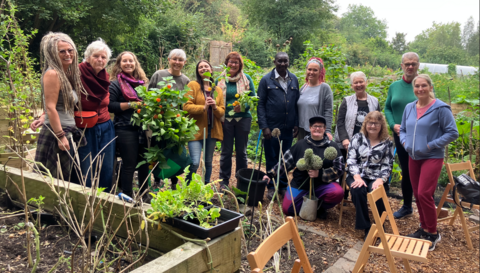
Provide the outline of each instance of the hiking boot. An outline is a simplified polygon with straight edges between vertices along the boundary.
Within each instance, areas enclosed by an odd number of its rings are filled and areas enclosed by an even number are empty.
[[[406,236],[408,237],[420,239],[425,238],[426,233],[421,227],[419,228],[418,228],[416,232],[408,235]]]
[[[441,236],[439,232],[436,233],[438,234],[433,234],[426,232],[425,233],[425,240],[431,241],[432,243],[432,244],[429,249],[429,251],[433,251],[435,248],[437,243],[441,240]]]
[[[412,208],[407,208],[406,206],[402,206],[399,210],[394,213],[393,214],[394,218],[396,219],[400,219],[405,217],[409,217],[413,215],[413,212]]]

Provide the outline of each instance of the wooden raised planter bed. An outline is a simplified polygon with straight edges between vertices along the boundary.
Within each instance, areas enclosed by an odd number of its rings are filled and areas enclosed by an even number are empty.
[[[164,229],[149,228],[149,256],[156,259],[131,272],[141,273],[165,272],[174,273],[194,273],[209,272],[208,257],[206,247],[183,241]],[[213,240],[208,243],[212,255],[215,271],[224,273],[239,272],[241,257],[241,230],[237,227],[235,230]],[[58,203],[50,188],[37,173],[24,171],[24,180],[27,200],[33,197],[37,198],[41,195],[45,197],[43,207],[46,211],[55,212],[54,208]],[[11,180],[22,190],[20,170],[9,166],[0,165],[0,188],[6,189],[13,200],[20,201],[21,197],[16,187],[12,184]],[[55,186],[62,192],[68,189],[76,217],[81,217],[85,207],[85,200],[82,186],[66,182],[64,188],[63,183],[55,180]],[[107,193],[102,193],[99,198],[103,200],[109,200],[108,205],[104,207],[104,213],[108,213],[110,204],[112,207],[112,216],[116,215],[112,226],[117,226],[123,218],[124,210],[124,205],[129,207],[133,205],[124,202]],[[99,232],[103,232],[101,219],[99,216],[94,224],[94,229]],[[151,207],[145,204],[142,208],[135,207],[130,211],[133,215]],[[127,239],[127,232],[123,224],[116,235]],[[184,236],[194,238],[191,234],[172,227],[172,229]],[[136,217],[132,217],[133,224],[137,229],[140,224]],[[144,234],[141,238],[143,246],[147,242]],[[159,256],[159,252],[166,254]],[[87,216],[85,223],[89,221]]]

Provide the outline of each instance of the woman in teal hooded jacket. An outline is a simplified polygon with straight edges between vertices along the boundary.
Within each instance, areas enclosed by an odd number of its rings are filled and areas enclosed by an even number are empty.
[[[420,74],[413,81],[414,93],[418,100],[408,104],[404,110],[400,131],[400,141],[410,156],[409,161],[410,178],[414,193],[420,218],[421,226],[417,231],[409,236],[416,238],[429,239],[432,243],[430,251],[434,250],[436,243],[440,241],[441,237],[436,228],[437,222],[436,209],[433,196],[442,167],[445,147],[451,142],[458,138],[458,132],[455,121],[449,105],[435,98],[433,91],[433,86],[431,78],[425,74]]]

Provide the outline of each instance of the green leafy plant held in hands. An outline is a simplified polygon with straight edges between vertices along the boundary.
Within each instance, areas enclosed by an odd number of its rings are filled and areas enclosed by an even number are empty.
[[[240,105],[241,109],[241,113],[246,111],[246,105],[250,106],[250,109],[256,109],[256,107],[258,103],[259,98],[256,96],[249,96],[249,95],[251,91],[246,91],[241,94],[236,94],[235,96],[237,99],[234,103],[226,105],[229,106],[234,107],[238,105]],[[231,116],[232,116],[236,113],[234,112],[236,111],[232,110],[227,113]]]
[[[150,147],[144,155],[145,160],[138,163],[137,168],[149,161],[151,169],[157,161],[159,169],[169,169],[166,158],[163,154],[164,150],[174,148],[178,149],[179,154],[181,154],[185,145],[192,140],[199,129],[194,120],[187,117],[187,112],[182,110],[180,106],[189,100],[185,95],[189,91],[188,87],[184,90],[171,90],[174,83],[173,77],[165,77],[164,81],[158,82],[159,88],[153,88],[149,90],[144,86],[138,86],[136,89],[139,97],[143,99],[143,103],[138,103],[132,118],[133,125],[141,126],[144,131],[151,129],[153,133],[152,136],[158,143],[162,143],[161,148],[157,145]]]

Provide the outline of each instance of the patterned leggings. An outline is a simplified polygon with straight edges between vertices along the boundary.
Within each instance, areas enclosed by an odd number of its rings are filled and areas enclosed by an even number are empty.
[[[316,197],[323,200],[321,207],[325,209],[331,208],[340,203],[343,197],[344,193],[342,188],[337,182],[333,182],[328,184],[322,184],[316,188],[315,188],[314,192]],[[296,212],[298,214],[300,210],[303,203],[303,196],[308,195],[309,191],[307,190],[302,190],[294,188],[291,188],[294,200]],[[285,196],[283,200],[282,208],[284,213],[293,217],[294,213],[292,198],[290,192],[290,187],[288,187]]]

